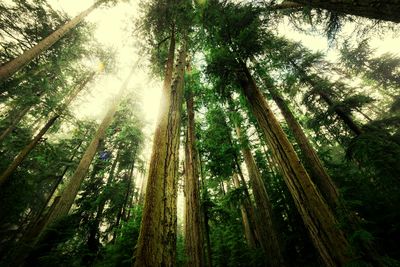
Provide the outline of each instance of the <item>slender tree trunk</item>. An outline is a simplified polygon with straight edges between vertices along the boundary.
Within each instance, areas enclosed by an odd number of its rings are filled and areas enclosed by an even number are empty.
[[[285,266],[275,228],[273,224],[272,207],[270,200],[261,177],[260,172],[253,157],[250,149],[248,145],[244,145],[248,142],[244,136],[242,136],[241,131],[238,125],[235,126],[238,138],[243,140],[241,149],[248,172],[253,191],[254,197],[256,204],[256,219],[260,228],[259,236],[261,245],[265,254],[266,254],[268,261],[268,266],[274,267]]]
[[[256,239],[253,231],[251,228],[249,217],[244,203],[240,203],[240,209],[242,217],[242,221],[246,240],[247,243],[250,248],[256,248]],[[232,178],[235,186],[235,188],[240,188],[240,184],[237,173],[234,173]]]
[[[237,158],[237,155],[235,155],[235,163],[237,170],[238,175],[242,184],[243,184],[245,196],[246,196],[243,203],[248,217],[251,231],[254,238],[256,247],[260,247],[260,234],[262,231],[260,225],[257,223],[261,223],[256,219],[255,213],[255,209],[252,202],[249,191],[248,190],[245,179]]]
[[[0,145],[8,135],[15,129],[17,125],[22,119],[29,111],[32,107],[33,106],[29,105],[18,111],[17,110],[17,114],[12,118],[9,118],[10,123],[8,127],[0,134]]]
[[[112,122],[113,118],[115,114],[120,100],[123,92],[133,72],[131,72],[121,89],[118,96],[114,100],[91,142],[85,152],[83,156],[74,173],[70,179],[68,185],[64,189],[61,195],[61,198],[58,204],[50,215],[45,225],[45,227],[51,224],[60,218],[67,215],[73,203],[81,185],[83,180],[86,176],[89,169],[91,163],[96,153],[98,146],[105,135],[107,129]]]
[[[0,83],[5,81],[30,62],[37,57],[42,53],[48,49],[64,36],[71,30],[77,26],[81,21],[97,7],[98,7],[100,3],[97,0],[96,3],[62,26],[47,37],[41,41],[33,47],[23,53],[23,54],[1,66],[0,67]]]
[[[203,236],[201,225],[200,202],[199,179],[199,174],[197,154],[195,132],[194,109],[193,93],[189,87],[188,89],[186,102],[188,121],[186,136],[186,148],[185,150],[186,154],[185,191],[185,248],[187,259],[186,265],[192,267],[201,267],[205,266],[204,262],[203,247]]]
[[[239,81],[242,87],[243,92],[249,104],[250,109],[256,118],[264,134],[265,139],[272,150],[274,159],[278,164],[281,170],[285,182],[289,189],[298,210],[310,235],[312,241],[323,261],[326,266],[343,266],[353,258],[350,254],[348,242],[344,234],[338,227],[338,223],[333,213],[328,206],[311,180],[278,122],[246,66],[242,61],[244,75],[238,75]]]
[[[0,186],[2,186],[6,183],[17,168],[31,151],[33,150],[40,140],[48,130],[55,122],[59,117],[61,115],[57,114],[56,114],[48,121],[40,131],[23,150],[15,157],[13,161],[8,167],[0,176]]]
[[[300,148],[304,158],[306,162],[307,170],[309,171],[312,178],[315,183],[332,210],[335,210],[337,206],[339,194],[336,186],[326,171],[323,165],[316,152],[309,141],[303,130],[288,106],[285,101],[279,93],[276,88],[272,86],[268,86],[268,89],[273,99],[279,108],[295,138]]]
[[[198,153],[198,160],[200,168],[200,177],[201,183],[202,201],[203,201],[200,208],[202,213],[202,218],[203,238],[206,245],[207,246],[203,246],[204,250],[205,260],[205,266],[210,267],[212,267],[212,253],[210,237],[210,228],[208,222],[209,219],[208,214],[208,207],[203,204],[208,200],[208,193],[206,187],[205,189],[204,180],[203,164],[202,162],[200,153]]]
[[[54,114],[47,122],[42,128],[39,132],[23,150],[21,150],[19,154],[15,157],[13,161],[8,167],[0,176],[0,187],[3,186],[18,167],[33,149],[34,149],[41,139],[54,124],[69,105],[85,87],[94,74],[93,74],[86,80],[76,89],[68,96],[64,104],[60,105],[59,111]]]
[[[153,142],[153,149],[150,164],[141,227],[135,255],[134,267],[151,266],[174,266],[176,255],[176,233],[177,229],[176,206],[177,187],[176,180],[178,176],[179,148],[179,140],[183,92],[183,82],[186,58],[186,44],[184,43],[179,54],[175,80],[171,83],[172,79],[175,45],[174,29],[172,31],[169,52],[166,69],[163,89],[158,120]]]
[[[340,106],[335,105],[334,101],[331,98],[328,93],[326,93],[323,89],[319,88],[318,83],[314,80],[302,69],[293,61],[289,60],[290,62],[299,73],[300,74],[302,79],[310,85],[329,107],[333,107],[334,110],[337,115],[344,123],[356,136],[360,135],[363,131],[362,130],[353,119],[350,114],[349,114],[343,110]]]
[[[387,0],[383,1],[369,0],[356,1],[342,0],[293,0],[289,2],[297,3],[306,6],[304,7],[318,8],[322,8],[334,13],[345,14],[359,16],[374,19],[396,22],[400,22],[400,2],[397,0]]]

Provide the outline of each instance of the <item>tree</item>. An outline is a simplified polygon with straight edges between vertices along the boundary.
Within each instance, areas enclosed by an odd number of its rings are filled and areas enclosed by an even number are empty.
[[[194,90],[194,78],[191,77],[191,70],[189,66],[188,70],[190,77],[186,87],[186,99],[187,121],[185,152],[185,202],[185,249],[188,259],[187,266],[195,266],[199,267],[204,266],[203,243],[204,238],[202,229],[200,207],[199,169],[198,164],[198,154],[196,146],[195,125],[194,102],[193,92]]]
[[[360,16],[372,19],[392,21],[393,22],[400,22],[400,20],[397,14],[400,8],[399,2],[395,1],[387,1],[378,3],[372,0],[363,1],[362,3],[357,3],[349,2],[344,0],[336,1],[330,0],[326,1],[318,0],[309,1],[305,0],[294,0],[290,1],[285,1],[274,8],[298,8],[299,6],[306,7],[325,9],[335,13],[351,15]]]
[[[74,173],[70,179],[67,186],[62,193],[59,201],[48,217],[46,222],[44,224],[44,229],[62,217],[67,215],[79,190],[81,184],[84,179],[95,154],[98,146],[100,142],[104,137],[105,132],[111,123],[116,112],[118,107],[119,102],[130,79],[133,73],[133,69],[122,86],[118,94],[111,105],[107,113],[103,119],[92,140],[81,159],[81,160]]]
[[[188,28],[184,19],[191,11],[191,3],[187,1],[180,2],[170,1],[157,1],[150,5],[147,15],[148,27],[146,34],[153,34],[158,38],[167,35],[165,40],[169,40],[167,59],[165,66],[163,88],[159,114],[153,141],[153,146],[148,175],[141,227],[135,259],[134,266],[174,266],[176,255],[176,211],[176,204],[178,164],[179,135],[180,131],[185,69],[188,45]],[[174,64],[176,41],[176,36],[181,37],[181,47],[174,70]],[[159,61],[153,62],[154,69],[163,69],[164,63],[161,59],[161,65]],[[165,12],[160,15],[159,11]]]
[[[93,73],[88,75],[88,76],[76,89],[72,91],[63,104],[58,109],[55,114],[50,117],[46,123],[38,133],[22,151],[16,156],[14,160],[4,172],[0,176],[0,186],[4,185],[12,174],[35,146],[36,146],[39,141],[53,125],[65,110],[77,96],[93,78],[95,73]]]
[[[242,93],[247,100],[251,113],[255,116],[262,131],[268,146],[271,150],[275,161],[278,165],[305,225],[309,232],[310,236],[324,263],[328,266],[343,265],[350,261],[354,257],[349,252],[349,244],[343,232],[337,228],[338,221],[312,181],[293,148],[257,85],[250,71],[243,60],[260,52],[262,39],[258,35],[260,24],[254,9],[250,7],[243,8],[225,5],[223,14],[230,14],[231,18],[226,15],[221,18],[228,27],[214,30],[213,38],[219,40],[222,48],[214,53],[214,60],[209,68],[214,72],[216,68],[221,67],[217,73],[221,80],[226,81],[233,78],[237,81]],[[232,27],[236,21],[242,25],[235,25],[240,29],[246,29],[244,33]],[[209,20],[214,19],[215,24],[217,18],[210,16]],[[244,18],[239,21],[238,16]],[[214,9],[221,8],[217,5]],[[227,19],[230,23],[226,24]]]
[[[33,47],[23,53],[23,54],[0,66],[0,82],[2,83],[8,79],[18,71],[39,55],[48,49],[65,35],[71,30],[75,27],[88,15],[95,9],[104,3],[106,3],[110,0],[97,0],[94,4],[71,20],[62,26],[47,37],[38,43]]]

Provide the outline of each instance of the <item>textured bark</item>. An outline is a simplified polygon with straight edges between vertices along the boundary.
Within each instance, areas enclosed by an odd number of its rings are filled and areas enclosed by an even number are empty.
[[[185,183],[185,229],[184,233],[185,239],[185,250],[187,258],[186,266],[201,267],[205,266],[204,262],[203,247],[203,241],[201,224],[200,205],[199,174],[197,152],[196,146],[194,114],[193,93],[189,88],[188,90],[186,104],[187,108],[188,124],[186,134],[186,141],[185,158],[186,162]]]
[[[33,47],[23,53],[23,54],[1,66],[0,67],[0,83],[6,80],[16,73],[19,70],[49,48],[64,36],[71,30],[77,26],[84,18],[96,8],[99,4],[97,1],[96,3],[62,26],[47,37],[41,41]]]
[[[313,181],[321,192],[327,203],[328,203],[332,210],[335,210],[337,206],[339,194],[336,186],[326,171],[323,165],[316,152],[310,143],[302,128],[288,106],[285,101],[276,89],[270,85],[267,89],[268,89],[273,99],[279,108],[288,125],[294,136],[300,148],[306,163],[307,169],[309,172]]]
[[[349,249],[349,244],[344,234],[338,227],[338,223],[332,212],[322,197],[303,166],[277,120],[256,84],[245,64],[242,64],[244,75],[238,74],[239,81],[243,92],[249,104],[249,108],[256,118],[264,134],[265,140],[272,151],[275,162],[278,164],[283,176],[285,182],[294,200],[296,206],[310,235],[312,241],[325,265],[328,266],[343,266],[352,259]]]
[[[383,1],[371,0],[364,0],[360,1],[352,0],[293,0],[290,2],[293,2],[314,8],[320,8],[325,9],[334,13],[353,15],[374,19],[390,21],[395,22],[400,22],[400,0],[387,0]]]
[[[94,74],[93,74],[87,79],[68,96],[65,102],[59,107],[59,111],[54,114],[47,122],[42,128],[36,136],[32,139],[28,145],[21,150],[19,154],[15,157],[13,161],[7,168],[0,176],[0,186],[3,186],[18,167],[29,154],[37,145],[41,139],[54,124],[69,105],[85,87]]]
[[[178,176],[179,148],[179,140],[182,107],[184,74],[186,62],[186,44],[184,43],[179,54],[175,78],[171,85],[173,69],[173,63],[175,47],[175,41],[174,32],[171,35],[169,52],[166,69],[163,89],[158,120],[153,142],[153,147],[148,176],[143,214],[135,259],[134,266],[138,267],[147,266],[175,266],[176,250],[177,210],[176,204],[177,190],[176,180]]]
[[[242,136],[241,131],[238,125],[236,125],[236,132],[239,139],[243,140],[241,149],[248,172],[250,182],[252,186],[256,207],[256,216],[257,224],[259,227],[259,240],[263,250],[267,258],[267,264],[272,267],[285,266],[275,228],[273,224],[272,211],[272,206],[260,173],[250,149],[246,143],[248,142],[244,136]]]
[[[246,240],[247,243],[250,248],[256,248],[256,238],[252,229],[251,228],[249,217],[244,203],[240,203],[240,209],[242,217],[242,221]],[[233,177],[232,177],[235,187],[236,188],[240,188],[240,184],[237,173],[234,173]]]

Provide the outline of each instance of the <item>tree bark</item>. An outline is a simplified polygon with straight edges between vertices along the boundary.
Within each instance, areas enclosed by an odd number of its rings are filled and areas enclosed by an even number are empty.
[[[400,22],[400,2],[397,0],[386,0],[384,1],[368,0],[357,1],[351,0],[293,0],[289,2],[297,3],[302,5],[306,7],[326,9],[327,10],[334,13],[344,14],[365,17],[371,19],[375,19],[396,22],[396,23]]]
[[[285,266],[280,247],[276,231],[273,223],[272,210],[272,206],[260,173],[250,149],[246,143],[248,142],[246,137],[242,136],[241,131],[238,125],[235,125],[236,131],[238,138],[242,140],[241,149],[248,172],[250,182],[252,186],[256,207],[256,217],[257,225],[259,225],[259,240],[263,250],[267,257],[268,266],[273,267]]]
[[[176,202],[177,192],[177,187],[176,180],[178,176],[179,148],[179,142],[181,115],[183,95],[183,90],[184,74],[186,62],[186,43],[183,43],[181,50],[179,54],[175,79],[171,84],[172,79],[175,44],[174,30],[172,30],[169,52],[166,69],[163,89],[158,120],[153,142],[153,149],[150,164],[141,227],[135,255],[134,267],[149,266],[175,266],[176,250],[177,212]]]
[[[323,261],[326,266],[342,266],[349,262],[352,258],[350,251],[348,242],[344,234],[338,227],[338,223],[332,212],[322,197],[303,166],[277,120],[256,84],[246,65],[242,62],[242,67],[244,74],[238,74],[238,78],[244,95],[249,103],[249,107],[256,118],[264,134],[265,139],[272,151],[274,159],[278,164],[283,175],[284,180],[293,198],[297,208],[310,235],[312,241]]]
[[[41,139],[54,124],[69,105],[85,87],[94,74],[92,74],[69,95],[64,103],[59,107],[57,112],[52,116],[42,128],[39,132],[23,150],[21,150],[19,154],[15,157],[13,161],[8,167],[0,176],[0,187],[4,185],[8,181],[10,177],[18,167],[33,149],[34,149]]]
[[[195,132],[193,93],[189,87],[188,89],[186,103],[188,120],[187,124],[185,158],[186,162],[185,183],[185,250],[187,258],[186,266],[204,267],[203,242],[201,223],[200,205],[199,174],[197,154]]]
[[[302,128],[288,106],[285,101],[279,93],[275,87],[271,86],[267,88],[271,95],[273,99],[279,108],[288,125],[294,136],[300,148],[306,163],[307,170],[310,172],[311,177],[315,183],[332,210],[336,209],[338,203],[339,193],[336,186],[326,171],[323,165],[316,152],[309,141]]]
[[[1,66],[0,67],[0,83],[7,80],[9,78],[22,68],[49,48],[64,36],[71,30],[77,26],[81,21],[97,7],[99,6],[100,2],[96,1],[93,5],[65,24],[37,44],[33,47],[23,53],[23,54]]]

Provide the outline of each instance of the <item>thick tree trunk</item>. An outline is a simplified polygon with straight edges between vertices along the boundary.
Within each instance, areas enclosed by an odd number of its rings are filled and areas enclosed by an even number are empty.
[[[166,69],[158,121],[153,142],[153,149],[150,164],[141,227],[135,255],[134,267],[151,266],[175,266],[176,250],[177,210],[176,204],[177,190],[176,180],[178,176],[179,148],[179,142],[181,115],[183,95],[183,83],[186,58],[186,44],[184,43],[179,54],[175,79],[171,84],[173,69],[173,63],[175,47],[175,38],[172,32],[169,52]]]
[[[316,152],[309,141],[302,128],[298,122],[283,98],[275,88],[269,85],[267,89],[268,89],[273,99],[279,108],[288,125],[294,136],[300,148],[306,163],[307,170],[310,172],[311,177],[315,183],[332,210],[335,210],[337,206],[339,194],[336,186],[326,171],[323,165]]]
[[[356,0],[293,0],[288,2],[296,3],[313,8],[320,8],[325,9],[334,13],[345,14],[359,16],[374,19],[396,22],[400,22],[400,1],[396,0],[387,0],[383,1],[369,0],[356,1]]]
[[[249,104],[250,109],[256,118],[264,134],[266,140],[273,153],[274,159],[278,164],[283,175],[284,180],[289,189],[298,210],[310,235],[312,241],[323,261],[326,266],[343,266],[352,259],[348,242],[344,234],[338,227],[338,223],[332,212],[311,180],[278,122],[246,66],[242,63],[244,75],[238,75],[239,81],[242,87],[243,92]]]
[[[42,128],[39,132],[23,150],[15,157],[13,161],[8,167],[0,176],[0,187],[4,185],[5,181],[6,183],[10,177],[18,167],[28,155],[36,146],[41,139],[54,124],[69,105],[85,87],[88,82],[92,79],[94,74],[92,74],[69,95],[66,100],[58,109],[59,111],[54,114],[47,122]]]
[[[242,219],[243,227],[246,240],[247,243],[250,248],[256,248],[256,238],[252,229],[250,223],[249,217],[244,203],[240,203],[240,208]],[[240,184],[237,173],[234,173],[232,178],[235,186],[235,188],[240,188]]]
[[[195,132],[194,110],[193,93],[189,87],[186,102],[187,109],[188,123],[186,134],[186,147],[185,151],[186,153],[185,157],[186,161],[185,184],[185,229],[184,233],[185,239],[185,250],[187,258],[186,266],[201,267],[205,266],[204,262],[203,247],[203,234],[201,226],[200,201],[199,180],[199,174],[197,154]]]
[[[256,207],[256,216],[257,224],[259,227],[259,240],[264,252],[267,257],[268,266],[274,267],[285,266],[280,247],[276,231],[273,223],[272,210],[272,206],[259,170],[253,157],[250,149],[248,145],[244,145],[247,143],[246,137],[242,136],[241,131],[238,125],[235,126],[238,138],[243,140],[241,149],[248,172],[250,182],[252,186]]]
[[[1,83],[9,78],[22,68],[49,48],[74,28],[90,13],[100,4],[97,2],[90,7],[68,22],[30,49],[24,52],[23,54],[1,66],[0,67],[0,83]]]

